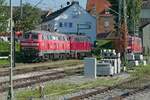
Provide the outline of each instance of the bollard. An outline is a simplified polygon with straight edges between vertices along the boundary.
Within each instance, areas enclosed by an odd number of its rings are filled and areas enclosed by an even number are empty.
[[[44,87],[45,86],[41,85],[39,87],[40,96],[41,100],[44,100]]]

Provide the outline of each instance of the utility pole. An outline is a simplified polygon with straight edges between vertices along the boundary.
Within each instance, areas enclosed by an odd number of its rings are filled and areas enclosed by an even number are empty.
[[[126,0],[123,0],[123,11],[124,19],[123,17],[124,25],[124,34],[123,32],[124,36],[124,40],[125,44],[124,42],[125,48],[126,50],[128,43],[128,33],[127,20],[127,7]]]
[[[10,83],[9,87],[8,100],[13,100],[14,99],[13,86],[13,68],[15,64],[13,63],[15,63],[14,60],[14,40],[13,27],[12,25],[13,21],[13,11],[12,0],[8,1],[10,2],[10,24],[11,38],[11,50],[10,63],[10,70],[9,68],[10,72],[9,75]]]
[[[21,20],[23,16],[23,11],[22,0],[20,0],[20,16]]]
[[[121,45],[120,46],[122,47],[119,48],[123,56],[122,60],[123,58],[125,66],[126,64],[126,57],[128,42],[128,34],[127,19],[127,7],[126,0],[120,0],[118,1],[119,5],[118,10],[119,14],[118,19],[118,35],[120,38],[119,37],[119,42]]]
[[[123,47],[124,51],[124,56],[125,66],[127,64],[126,59],[127,50],[128,42],[128,32],[127,19],[127,7],[126,0],[123,0],[123,21],[122,25],[123,39],[123,43],[124,41],[123,45],[124,49]]]
[[[122,10],[122,0],[118,0],[118,6],[119,4],[118,10],[119,14],[118,15],[118,36],[120,36],[120,32],[121,24]]]

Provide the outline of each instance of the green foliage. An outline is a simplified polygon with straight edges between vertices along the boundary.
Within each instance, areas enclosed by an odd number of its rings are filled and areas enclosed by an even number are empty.
[[[118,1],[120,0],[108,0],[112,5],[112,7],[111,7],[114,11],[118,12]],[[115,14],[116,16],[116,13],[114,13]],[[112,13],[113,13],[113,12],[112,11]],[[119,15],[117,15],[117,16],[118,16]]]
[[[0,52],[9,52],[10,50],[10,46],[9,42],[0,42]],[[19,43],[16,42],[16,46],[15,44],[16,48],[17,53],[19,50],[20,52],[20,47]]]
[[[20,14],[20,8],[17,9],[14,15],[15,15],[14,18],[15,22],[15,26],[18,30],[18,28],[24,31],[26,31],[31,30],[35,28],[35,26],[39,25],[39,24],[41,21],[41,9],[40,9],[36,7],[34,7],[28,3],[27,3],[23,5],[23,15],[21,19]]]
[[[52,96],[50,97],[62,95],[69,93],[76,92],[80,90],[91,88],[94,88],[100,86],[111,86],[117,84],[123,80],[120,78],[110,78],[106,77],[108,78],[102,78],[92,81],[81,83],[77,84],[62,82],[64,83],[54,83],[48,84],[48,85],[44,87],[44,94],[47,95]],[[32,96],[35,97],[39,98],[40,94],[40,93],[39,89],[34,89],[36,90],[28,90],[20,92],[17,92],[16,96],[18,100],[25,100]]]
[[[9,52],[9,48],[10,48],[9,42],[0,42],[0,52]]]
[[[137,67],[133,73],[131,74],[135,77],[142,78],[150,77],[150,65],[144,66],[140,65],[142,66]]]
[[[4,59],[1,59],[0,62],[0,68],[9,64],[9,61]]]
[[[97,40],[97,44],[96,42],[97,46],[96,47],[92,52],[93,54],[97,56],[100,56],[100,53],[101,49],[112,49],[113,47],[112,48],[113,44],[112,46],[112,41],[108,40]]]
[[[133,30],[137,27],[134,27],[139,25],[139,23],[140,15],[142,3],[143,0],[126,0],[127,4],[127,8],[128,22],[128,26],[129,32],[133,32]],[[120,0],[108,0],[112,5],[112,7],[111,8],[117,12],[118,12],[119,2],[118,1]],[[115,14],[115,13],[113,14],[117,16],[119,16]]]
[[[10,53],[10,46],[9,42],[0,42],[0,56],[8,56]],[[19,52],[20,51],[20,47],[19,43],[16,42],[15,48],[16,52]]]
[[[142,1],[144,0],[127,0],[127,15],[129,16],[128,21],[129,31],[133,32],[133,30],[137,27],[134,27],[139,25],[140,14],[141,12]]]
[[[0,0],[0,32],[6,32],[8,24],[8,11],[7,10],[9,9],[6,9],[6,5],[5,0]]]

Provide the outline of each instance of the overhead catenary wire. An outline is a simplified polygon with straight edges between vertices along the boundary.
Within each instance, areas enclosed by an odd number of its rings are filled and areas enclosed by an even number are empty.
[[[33,7],[36,7],[43,2],[43,0],[39,0]]]

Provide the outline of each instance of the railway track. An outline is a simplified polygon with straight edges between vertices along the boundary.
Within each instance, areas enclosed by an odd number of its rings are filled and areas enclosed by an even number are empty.
[[[31,72],[40,71],[52,69],[60,68],[64,68],[63,64],[59,63],[61,64],[54,65],[44,64],[46,65],[41,65],[34,67],[29,67],[25,68],[27,67],[21,68],[17,68],[13,70],[13,73],[14,75],[27,73]],[[0,77],[3,76],[8,76],[9,74],[9,69],[2,71],[0,71]],[[80,65],[84,65],[82,64],[75,64],[73,65],[72,66]],[[67,64],[70,65],[66,67],[71,67],[71,65]]]
[[[135,86],[134,88],[130,88],[133,86],[129,87],[131,86],[125,88],[123,87],[122,89],[122,85],[128,84],[129,85],[135,85],[138,80],[139,79],[135,78],[124,82],[121,82],[121,83],[114,86],[107,87],[102,89],[103,88],[97,88],[91,89],[91,91],[89,92],[87,92],[74,96],[71,97],[67,99],[70,100],[92,100],[90,99],[95,100],[102,100],[99,98],[103,98],[104,99],[105,97],[105,100],[123,100],[123,99],[135,94],[137,94],[137,93],[145,91],[146,89],[150,89],[150,84],[147,80],[148,84],[143,85],[138,87],[137,85],[137,87]],[[114,92],[118,93],[117,96]],[[98,94],[99,96],[99,97],[97,96]],[[98,98],[98,99],[94,99],[96,98]],[[109,96],[112,95],[114,96]],[[133,83],[135,84],[132,84]],[[94,97],[95,95],[95,98]]]
[[[123,100],[125,98],[138,93],[141,92],[142,92],[147,89],[150,89],[150,84],[146,85],[140,88],[136,89],[130,91],[117,96],[112,97],[111,100]]]
[[[136,77],[135,79],[127,80],[129,81],[121,82],[121,83],[114,86],[107,87],[102,89],[103,88],[97,88],[91,89],[92,91],[85,93],[75,96],[68,98],[68,100],[81,100],[87,98],[89,98],[98,94],[99,94],[110,91],[114,89],[119,87],[120,85],[130,83],[138,79]]]
[[[24,78],[13,80],[14,88],[15,89],[26,87],[31,86],[38,83],[41,83],[53,80],[57,80],[58,79],[63,78],[68,75],[67,71],[68,72],[72,72],[70,73],[69,74],[70,75],[74,75],[72,74],[80,73],[82,70],[80,67],[78,68],[70,69],[72,68],[62,71],[57,71],[49,73],[42,74],[40,75],[33,76],[25,78]],[[0,93],[7,91],[9,88],[9,81],[3,81],[5,82],[1,82],[0,85]]]

